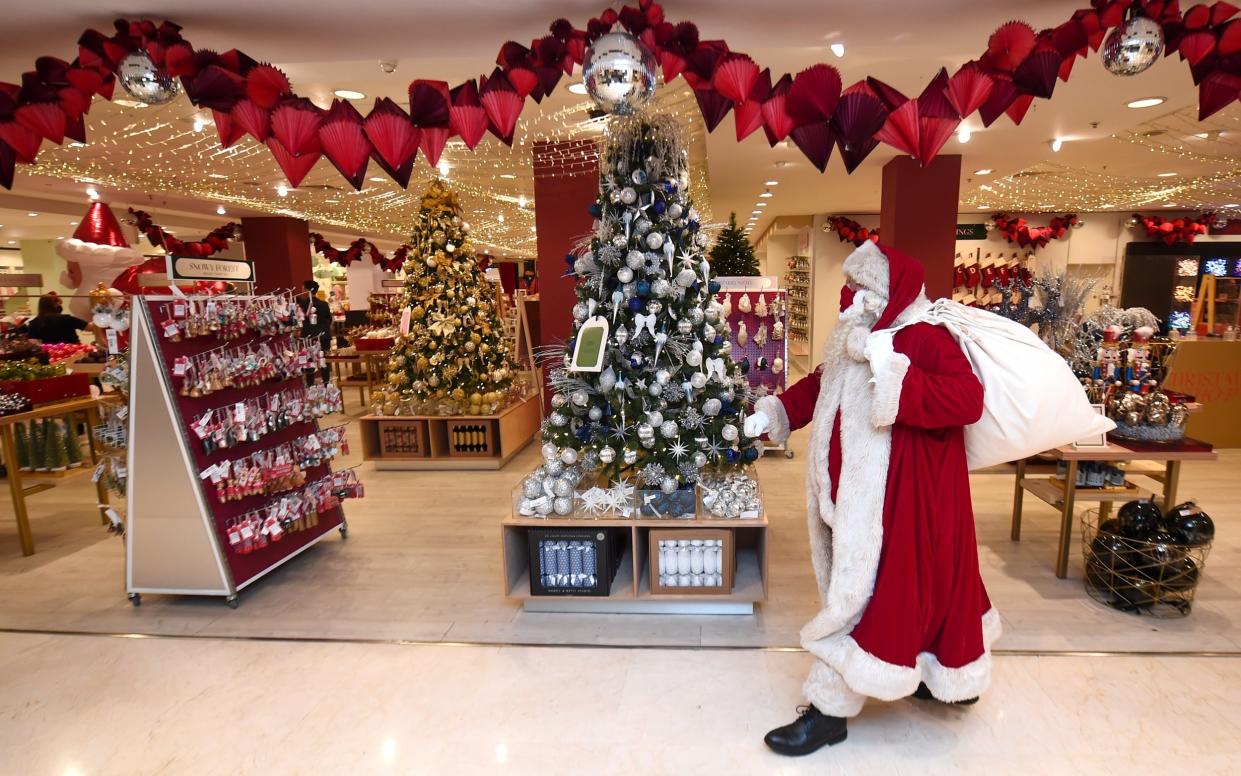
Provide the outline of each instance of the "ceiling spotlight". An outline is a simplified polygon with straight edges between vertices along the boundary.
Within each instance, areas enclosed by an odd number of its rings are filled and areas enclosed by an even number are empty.
[[[113,99],[112,103],[123,107],[139,109],[148,107],[147,103],[136,100],[124,99]]]
[[[451,167],[447,161],[448,160],[441,160],[438,166],[439,173],[443,177],[448,177]]]
[[[7,244],[11,245],[15,245],[17,241],[13,240],[9,240],[8,239]]]
[[[775,186],[779,185],[779,181],[777,180],[769,180],[765,182],[765,185],[769,187],[771,186]]]
[[[773,194],[769,191],[765,191],[759,196],[762,198],[772,198]]]
[[[76,148],[84,147],[86,144],[79,141],[72,141],[69,145],[69,147]]]
[[[76,220],[74,220],[69,222],[70,225],[78,225],[79,222]],[[4,225],[0,225],[1,228]]]
[[[1063,145],[1063,139],[1059,138],[1055,138],[1049,142],[1050,149],[1054,154],[1060,151]]]
[[[1161,97],[1149,97],[1131,101],[1127,103],[1127,107],[1133,109],[1139,109],[1157,106],[1165,102],[1167,98]]]
[[[1241,207],[1241,205],[1234,203],[1225,204],[1221,205],[1222,208],[1229,209],[1235,209]]]
[[[505,217],[503,213],[499,213],[501,214],[498,214],[497,219],[499,223],[504,223],[505,221]]]
[[[287,197],[289,193],[289,189],[287,185],[283,184],[279,184],[276,188],[277,195],[280,197]]]
[[[587,90],[585,84],[579,80],[568,85],[567,90],[571,93],[578,95],[587,95]]]
[[[216,213],[220,215],[224,215],[226,214],[226,210],[224,206],[223,205],[219,205],[216,210]]]
[[[972,136],[972,131],[967,127],[962,127],[958,130],[957,135],[958,141],[963,144],[969,142]]]
[[[40,213],[31,211],[26,214],[30,217],[36,217],[40,215],[38,214]]]
[[[98,200],[100,196],[98,191],[93,187],[89,187],[84,191],[91,200]]]
[[[977,208],[979,210],[987,210],[991,209],[989,205],[978,205]]]
[[[762,211],[757,209],[753,210],[752,211],[752,216],[756,216],[760,215]]]
[[[517,175],[510,173],[500,173],[498,177],[502,179],[511,180],[516,179]]]
[[[521,208],[525,208],[527,204],[527,200],[524,194],[518,196],[517,201],[517,205]]]
[[[200,117],[195,117],[193,124],[193,128],[195,132],[202,132],[206,125],[206,120]]]
[[[974,171],[974,174],[979,175],[989,175],[994,171],[990,168],[981,168]]]
[[[1170,208],[1177,207],[1177,205],[1173,203],[1165,203],[1162,207],[1166,208]]]
[[[768,203],[760,201],[755,204],[755,207],[761,208],[766,207]]]
[[[845,44],[838,42],[836,43],[832,43],[829,48],[837,58],[842,58],[845,54]]]
[[[398,64],[396,60],[379,60],[378,64],[381,71],[388,74],[395,72]]]
[[[383,182],[387,179],[381,176],[372,176],[368,178],[368,181],[378,183]]]
[[[1157,174],[1157,177],[1165,178],[1170,177],[1174,177],[1179,174],[1176,172],[1164,172]]]
[[[364,99],[366,95],[360,91],[348,89],[338,89],[333,91],[333,94],[338,98],[350,100],[357,100]]]

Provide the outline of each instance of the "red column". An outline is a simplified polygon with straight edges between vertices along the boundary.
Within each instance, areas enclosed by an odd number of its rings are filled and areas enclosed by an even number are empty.
[[[598,196],[598,148],[593,141],[536,141],[533,146],[533,163],[535,206],[535,224],[537,232],[537,269],[539,284],[540,346],[566,341],[572,331],[572,307],[576,302],[574,277],[566,276],[565,256],[580,239],[591,232],[593,220],[587,209]]]
[[[308,223],[302,220],[281,216],[271,217],[243,217],[242,227],[246,257],[255,263],[256,292],[268,292],[280,289],[293,289],[300,292],[303,282],[312,278],[312,266]]]
[[[961,159],[960,155],[940,155],[924,169],[910,156],[900,156],[892,159],[883,168],[880,226],[880,242],[897,248],[920,260],[925,268],[927,297],[931,299],[951,296],[959,194]]]

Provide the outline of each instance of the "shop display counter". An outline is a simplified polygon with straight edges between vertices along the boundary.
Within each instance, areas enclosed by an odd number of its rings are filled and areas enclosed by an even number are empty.
[[[532,394],[493,415],[434,416],[430,415],[367,415],[360,419],[363,459],[374,463],[376,470],[478,470],[499,469],[531,441],[539,429],[541,414],[537,395]]]

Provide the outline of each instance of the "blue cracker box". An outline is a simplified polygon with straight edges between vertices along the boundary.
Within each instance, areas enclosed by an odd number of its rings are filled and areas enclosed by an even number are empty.
[[[531,528],[528,532],[530,560],[530,591],[532,596],[608,596],[625,551],[627,530],[611,528]]]
[[[669,518],[692,518],[696,516],[697,497],[696,490],[693,486],[687,486],[670,493],[666,493],[658,489],[646,489],[638,491],[638,503],[642,517]]]

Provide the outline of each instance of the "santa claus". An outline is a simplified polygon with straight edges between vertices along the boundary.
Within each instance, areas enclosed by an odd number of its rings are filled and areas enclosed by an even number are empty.
[[[899,251],[866,242],[845,261],[839,324],[828,341],[820,368],[777,397],[761,398],[745,425],[748,436],[765,432],[777,442],[812,421],[807,480],[810,547],[822,602],[821,611],[801,630],[802,645],[817,659],[803,688],[808,702],[795,722],[767,733],[766,744],[780,754],[803,755],[846,739],[848,718],[859,714],[867,697],[891,701],[912,695],[948,703],[973,703],[990,682],[989,648],[1001,626],[980,579],[963,428],[979,419],[983,409],[983,388],[953,336],[941,327],[916,320],[927,308],[921,264]],[[871,332],[896,328],[891,349]]]

